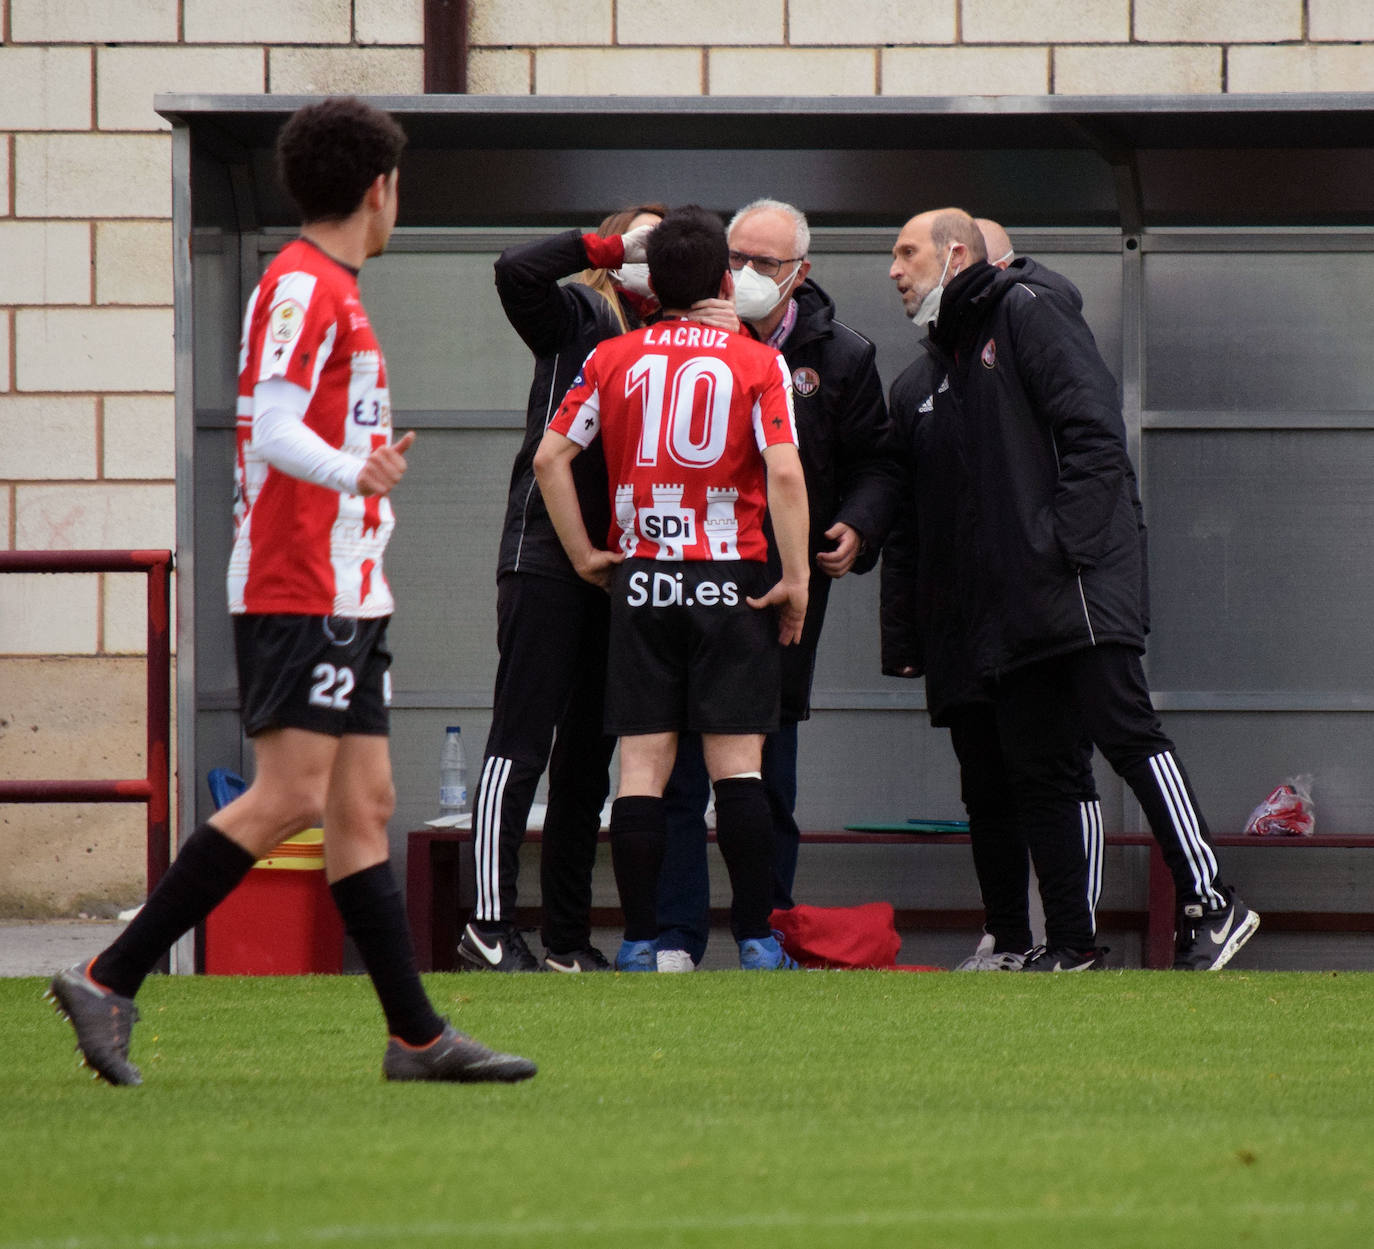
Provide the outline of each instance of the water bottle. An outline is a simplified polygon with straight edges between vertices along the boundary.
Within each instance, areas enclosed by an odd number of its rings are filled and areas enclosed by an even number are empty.
[[[467,802],[466,759],[459,726],[447,726],[440,762],[440,816],[456,815],[466,810]]]

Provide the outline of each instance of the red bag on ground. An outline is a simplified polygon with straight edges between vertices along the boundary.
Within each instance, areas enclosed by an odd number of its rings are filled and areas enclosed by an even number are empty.
[[[902,942],[895,928],[894,908],[888,902],[872,902],[850,907],[821,907],[802,904],[787,910],[774,910],[770,918],[771,926],[777,931],[788,954],[804,966],[816,968],[893,968]]]

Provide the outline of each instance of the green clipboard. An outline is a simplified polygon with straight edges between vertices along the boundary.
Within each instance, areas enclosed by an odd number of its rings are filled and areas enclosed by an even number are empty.
[[[968,821],[919,819],[912,818],[903,821],[854,823],[845,825],[845,831],[880,833],[949,834],[966,834],[969,830]]]

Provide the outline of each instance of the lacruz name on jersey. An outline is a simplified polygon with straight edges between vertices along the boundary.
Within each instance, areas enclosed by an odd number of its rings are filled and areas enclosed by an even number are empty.
[[[646,331],[645,345],[674,346],[709,349],[723,349],[729,341],[729,334],[724,331],[692,324],[666,322],[650,328]]]

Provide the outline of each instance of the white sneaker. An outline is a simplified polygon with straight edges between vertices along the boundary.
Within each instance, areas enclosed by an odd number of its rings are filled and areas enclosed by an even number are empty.
[[[661,949],[656,952],[657,967],[658,973],[682,973],[694,971],[696,966],[688,952],[681,949]]]
[[[1020,971],[1024,965],[1025,957],[1024,953],[994,952],[995,940],[992,934],[985,933],[979,942],[974,954],[959,964],[954,970],[959,971]]]

